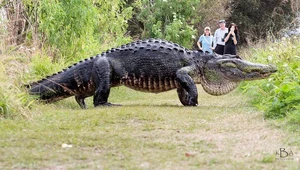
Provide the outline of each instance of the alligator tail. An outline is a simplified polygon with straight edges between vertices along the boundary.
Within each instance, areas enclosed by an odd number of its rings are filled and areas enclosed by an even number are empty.
[[[39,81],[37,82],[31,83],[27,85],[24,86],[27,87],[29,94],[38,96],[40,100],[45,102],[47,103],[51,103],[74,95],[74,92],[66,86],[66,84],[58,81],[54,81],[52,77],[48,79],[47,78]]]

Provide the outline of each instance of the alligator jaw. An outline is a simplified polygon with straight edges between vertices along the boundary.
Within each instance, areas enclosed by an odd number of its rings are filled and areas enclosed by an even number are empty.
[[[221,95],[226,94],[233,90],[238,86],[239,82],[246,81],[262,79],[269,77],[273,73],[278,70],[273,66],[254,63],[248,62],[243,60],[237,56],[231,55],[225,55],[223,56],[218,56],[210,60],[204,65],[201,77],[201,84],[204,90],[208,93],[212,95]]]
[[[205,92],[206,92],[211,95],[218,96],[226,94],[230,92],[236,88],[239,84],[238,82],[231,82],[225,79],[220,80],[222,81],[216,82],[211,82],[203,76],[201,79],[201,84]]]
[[[266,65],[255,63],[253,63],[239,59],[222,59],[216,62],[218,63],[223,76],[223,77],[229,80],[238,82],[243,81],[247,81],[263,79],[269,77],[269,76],[277,71],[276,67],[271,65]]]

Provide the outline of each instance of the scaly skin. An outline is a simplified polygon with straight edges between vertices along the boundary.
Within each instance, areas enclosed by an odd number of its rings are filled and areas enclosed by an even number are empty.
[[[149,39],[147,40],[133,42],[122,46],[118,48],[114,48],[94,57],[88,58],[44,79],[29,85],[29,94],[38,95],[41,100],[50,103],[72,96],[74,96],[81,108],[87,108],[84,101],[85,97],[94,96],[94,107],[104,105],[108,106],[113,105],[107,102],[111,86],[112,87],[124,85],[135,90],[157,93],[171,90],[176,88],[181,102],[184,106],[198,106],[198,96],[197,89],[195,84],[201,84],[206,92],[213,95],[220,95],[225,94],[233,90],[242,81],[266,78],[276,70],[273,66],[251,63],[243,60],[237,56],[228,55],[220,56],[215,54],[211,55],[196,51],[192,51],[171,42],[157,39]]]

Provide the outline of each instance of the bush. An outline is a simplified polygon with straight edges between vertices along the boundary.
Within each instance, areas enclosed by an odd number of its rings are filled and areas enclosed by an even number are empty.
[[[27,74],[25,74],[25,78],[27,79],[34,80],[39,80],[48,76],[52,75],[52,74],[62,70],[62,68],[66,68],[68,65],[67,60],[63,58],[60,58],[57,62],[53,62],[52,59],[52,57],[48,56],[47,56],[44,54],[36,53],[31,56],[31,60],[29,64],[29,69]]]
[[[194,38],[196,34],[196,30],[192,26],[202,18],[197,14],[197,10],[201,4],[199,1],[193,0],[179,1],[171,0],[167,1],[163,0],[151,1],[140,0],[135,2],[136,11],[137,19],[141,24],[142,30],[143,30],[141,38],[159,38],[164,39],[178,43],[188,48],[191,48],[193,44]]]
[[[62,57],[71,61],[77,61],[80,59],[86,58],[101,52],[107,48],[107,46],[115,46],[130,40],[130,38],[125,36],[127,24],[127,20],[132,16],[132,7],[124,7],[124,1],[112,0],[113,1],[91,0],[56,1],[50,0],[35,1],[29,0],[24,2],[26,10],[26,14],[28,15],[28,24],[32,25],[31,31],[32,35],[28,34],[27,38],[29,39],[34,37],[37,33],[42,45],[46,49],[52,49],[52,54],[54,51],[54,60]],[[34,13],[31,11],[37,11]]]
[[[234,0],[229,2],[228,7],[230,12],[230,16],[228,19],[229,22],[234,22],[239,26],[241,37],[242,42],[249,42],[256,41],[260,39],[264,39],[271,35],[277,37],[278,37],[277,33],[282,29],[288,27],[293,19],[295,18],[296,10],[297,6],[300,4],[294,1],[296,0],[282,1],[284,0],[260,0],[256,1],[250,0]]]
[[[265,117],[274,119],[283,118],[287,117],[290,122],[295,124],[300,125],[300,57],[300,46],[299,37],[288,39],[284,39],[278,42],[270,44],[263,48],[253,48],[251,51],[251,58],[258,62],[264,63],[268,62],[277,66],[278,72],[266,80],[256,81],[245,83],[242,87],[242,89],[253,97],[253,103],[265,112]]]
[[[34,102],[32,98],[18,86],[18,83],[14,83],[13,78],[15,76],[8,77],[7,75],[9,71],[8,71],[10,60],[7,56],[6,56],[2,54],[0,56],[0,109],[0,119],[5,118],[15,118],[30,117],[30,113],[29,108],[33,103]],[[18,76],[22,75],[21,71],[15,69],[19,69],[14,67],[15,71],[15,73],[19,73]]]

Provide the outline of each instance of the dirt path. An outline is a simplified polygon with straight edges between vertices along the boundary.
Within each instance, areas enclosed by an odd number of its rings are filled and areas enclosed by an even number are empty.
[[[262,162],[258,167],[274,169],[287,168],[287,167],[296,169],[300,168],[300,153],[299,146],[293,146],[293,135],[298,135],[288,133],[281,129],[275,127],[270,121],[263,118],[263,113],[250,106],[247,101],[248,99],[240,93],[236,92],[225,96],[213,97],[206,94],[200,90],[200,94],[206,100],[202,100],[204,106],[210,107],[214,103],[218,103],[213,106],[222,108],[221,114],[216,114],[213,118],[206,122],[210,128],[207,130],[199,131],[199,137],[207,142],[215,144],[211,151],[212,153],[216,153],[228,161],[232,160],[245,163],[245,165],[249,165],[249,169],[253,166],[253,162]],[[294,166],[289,167],[288,165],[294,164]]]
[[[236,91],[224,96],[212,96],[205,93],[200,86],[198,86],[199,96],[199,102],[198,111],[186,109],[187,114],[181,115],[176,115],[178,118],[173,118],[172,122],[165,123],[170,124],[175,121],[176,122],[185,121],[186,126],[193,126],[195,123],[195,131],[183,133],[191,127],[183,127],[183,132],[174,136],[179,143],[185,140],[190,141],[187,148],[192,148],[186,153],[191,155],[195,154],[197,160],[205,158],[211,162],[202,167],[204,169],[229,169],[233,168],[254,169],[258,168],[275,169],[285,168],[292,169],[296,169],[300,168],[300,153],[299,146],[293,146],[293,136],[298,134],[291,134],[281,129],[277,128],[270,121],[263,118],[263,113],[250,105],[247,97],[240,92]],[[162,94],[150,96],[142,101],[147,104],[159,105],[164,102],[171,103],[176,97],[176,93],[172,92],[168,94]],[[165,112],[159,116],[162,116],[167,120],[174,115],[168,115]],[[156,139],[161,133],[167,136],[171,136],[174,134],[164,134],[165,132],[161,130],[157,132]],[[189,146],[198,142],[203,143],[200,147]],[[196,112],[188,122],[186,119],[190,114]],[[131,100],[128,104],[136,105]],[[285,149],[281,151],[281,158],[280,156],[280,148]],[[208,147],[202,150],[198,148]],[[169,143],[174,142],[170,139]],[[167,99],[165,96],[171,96]],[[291,150],[294,155],[290,154]],[[182,131],[179,127],[178,131]],[[287,157],[286,151],[289,153]],[[153,101],[153,98],[158,99]],[[141,103],[141,100],[136,102]],[[177,100],[179,106],[180,104]]]

